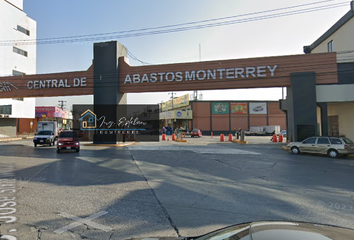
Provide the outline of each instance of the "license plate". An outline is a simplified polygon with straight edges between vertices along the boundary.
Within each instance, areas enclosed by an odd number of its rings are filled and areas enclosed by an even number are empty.
[[[71,147],[66,147],[66,149],[71,149]]]
[[[43,140],[40,140],[40,142],[43,142]]]

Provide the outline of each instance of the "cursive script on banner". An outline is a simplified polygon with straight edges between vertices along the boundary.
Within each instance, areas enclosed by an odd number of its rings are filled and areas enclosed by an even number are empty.
[[[132,118],[128,119],[125,117],[121,117],[118,121],[118,123],[111,121],[106,122],[106,118],[105,116],[101,116],[101,117],[97,119],[99,123],[101,121],[99,128],[105,128],[120,127],[124,127],[139,126],[143,125],[144,126],[148,123],[140,121],[138,117],[134,118],[135,117],[130,117]]]

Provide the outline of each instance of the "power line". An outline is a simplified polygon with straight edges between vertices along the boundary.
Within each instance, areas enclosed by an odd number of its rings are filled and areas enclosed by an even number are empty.
[[[135,37],[170,33],[201,29],[206,28],[237,24],[254,21],[266,20],[267,19],[281,17],[295,15],[305,13],[318,11],[347,6],[348,2],[343,2],[295,10],[282,12],[273,14],[263,15],[255,17],[244,18],[233,20],[228,20],[230,19],[275,12],[290,9],[330,2],[336,0],[326,0],[306,4],[298,5],[282,8],[257,12],[238,15],[227,17],[211,19],[199,21],[163,26],[116,32],[85,35],[38,39],[22,40],[10,40],[0,41],[0,46],[7,46],[16,43],[17,45],[50,44],[68,43],[114,39]]]

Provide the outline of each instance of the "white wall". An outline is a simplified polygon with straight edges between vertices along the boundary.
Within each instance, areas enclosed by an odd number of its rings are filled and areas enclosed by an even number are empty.
[[[333,42],[333,47],[335,52],[337,52],[337,60],[339,63],[344,62],[353,62],[354,60],[354,52],[344,53],[343,52],[351,50],[351,52],[354,48],[354,40],[353,42],[354,34],[354,18],[352,18],[340,28],[324,41],[311,51],[311,53],[317,53],[328,52],[327,44],[332,40]]]
[[[10,41],[8,46],[0,46],[0,75],[12,75],[12,70],[15,70],[23,72],[27,74],[36,74],[36,44],[28,45],[21,45],[15,40],[24,40],[35,39],[37,38],[36,31],[37,26],[35,21],[27,16],[24,12],[16,8],[10,4],[3,0],[0,0],[0,40],[5,41],[9,40]],[[13,46],[17,47],[28,52],[28,56],[26,57],[19,54],[13,52]],[[25,28],[31,32],[29,36],[17,30],[17,24]]]
[[[35,98],[24,98],[23,101],[19,100],[7,99],[1,99],[0,101],[0,105],[12,105],[12,114],[8,117],[13,118],[35,118]]]
[[[18,8],[22,10],[23,10],[23,0],[6,0],[9,2],[14,5]]]
[[[16,0],[8,1],[17,6],[16,7],[3,0],[0,0],[0,40],[5,41],[9,40],[9,44],[5,46],[0,46],[0,76],[9,76],[13,74],[13,70],[19,71],[28,74],[36,74],[36,44],[26,45],[21,45],[17,40],[28,40],[37,38],[36,31],[37,26],[35,21],[27,16],[22,10],[23,4],[23,0]],[[0,99],[0,105],[12,105],[12,115],[9,117],[16,118],[35,118],[35,99],[33,98],[24,99],[23,101],[8,99]],[[28,52],[28,56],[26,57],[12,51],[14,46]],[[17,25],[18,25],[30,31],[30,35],[29,36],[17,30]],[[0,96],[1,98],[1,91]]]
[[[354,101],[354,84],[344,84],[342,85],[316,85],[316,98],[317,102],[339,102]]]

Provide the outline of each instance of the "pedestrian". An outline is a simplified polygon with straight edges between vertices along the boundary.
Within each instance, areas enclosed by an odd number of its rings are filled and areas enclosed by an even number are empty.
[[[241,131],[242,131],[241,127],[240,127],[237,132],[237,134],[236,138],[239,139],[241,135]]]

